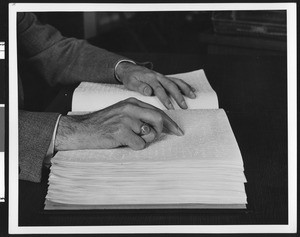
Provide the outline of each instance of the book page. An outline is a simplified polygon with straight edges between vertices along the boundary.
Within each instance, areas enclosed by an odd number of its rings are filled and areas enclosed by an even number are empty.
[[[222,108],[215,110],[169,110],[164,112],[174,120],[184,132],[185,136],[178,136],[162,133],[159,139],[152,143],[145,149],[137,151],[133,151],[129,148],[106,149],[100,150],[88,150],[64,151],[60,152],[60,161],[71,162],[83,161],[91,163],[95,162],[104,161],[114,162],[137,161],[141,162],[146,161],[158,161],[192,159],[208,166],[215,163],[239,167],[243,166],[241,155],[226,114]]]
[[[46,199],[45,204],[47,210],[87,210],[108,209],[153,209],[157,208],[170,209],[179,209],[177,208],[184,209],[246,209],[246,205],[244,204],[203,204],[199,203],[193,204],[183,204],[181,205],[177,203],[178,204],[164,204],[160,206],[156,204],[138,205],[137,204],[131,205],[94,205],[70,204],[66,204],[58,203],[47,200]]]
[[[93,111],[102,109],[118,102],[127,98],[134,97],[145,102],[153,105],[161,109],[166,109],[156,96],[144,96],[137,92],[127,90],[123,85],[113,84],[102,84],[98,83],[82,82],[75,90],[73,95],[72,106],[72,111]],[[196,99],[191,99],[185,96],[185,99],[189,109],[218,109],[218,100],[217,96],[215,92],[211,87],[207,79],[203,70],[199,70],[191,72],[173,75],[168,76],[173,77],[179,78],[185,81],[189,84],[196,89]],[[170,99],[175,109],[179,109],[179,107],[172,97]]]
[[[52,160],[51,173],[49,179],[49,187],[46,199],[50,202],[79,205],[164,205],[183,203],[188,204],[243,204],[247,203],[244,185],[246,181],[243,171],[243,163],[241,155],[226,115],[222,109],[216,110],[185,110],[166,111],[171,118],[175,120],[184,131],[185,135],[180,137],[168,134],[164,134],[156,141],[143,150],[135,151],[128,148],[119,148],[113,149],[64,151],[58,152]]]

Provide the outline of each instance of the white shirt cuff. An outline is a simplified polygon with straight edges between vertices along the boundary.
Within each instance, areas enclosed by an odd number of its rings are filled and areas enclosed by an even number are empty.
[[[115,77],[121,84],[122,82],[118,76],[116,72],[116,70],[120,63],[125,62],[132,63],[133,64],[137,64],[135,62],[131,60],[130,60],[125,59],[118,61],[116,65],[115,64],[114,73]]]
[[[49,166],[51,165],[51,158],[53,157],[54,153],[55,139],[58,126],[61,115],[59,115],[58,119],[57,119],[55,127],[53,133],[52,137],[48,150],[46,154],[46,157],[44,159],[44,165],[48,167]]]

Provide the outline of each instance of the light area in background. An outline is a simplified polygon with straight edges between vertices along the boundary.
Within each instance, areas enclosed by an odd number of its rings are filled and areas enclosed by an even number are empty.
[[[4,42],[0,42],[0,59],[4,59],[5,55],[5,43]]]
[[[5,192],[5,180],[4,165],[5,167],[4,160],[4,105],[2,104],[0,104],[0,202],[4,202]],[[5,57],[5,42],[0,42],[0,60],[4,59]]]
[[[99,33],[101,33],[99,31],[103,32],[108,30],[117,25],[133,17],[136,13],[132,12],[85,12],[83,13],[84,17],[84,38],[86,39],[94,37]]]

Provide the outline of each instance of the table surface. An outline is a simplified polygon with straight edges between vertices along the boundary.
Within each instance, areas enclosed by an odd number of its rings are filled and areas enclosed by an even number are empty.
[[[47,213],[43,211],[43,204],[47,189],[48,170],[43,170],[43,181],[37,184],[25,181],[19,181],[19,226],[82,225],[197,225],[258,224],[288,224],[288,195],[287,146],[287,62],[285,57],[275,56],[251,57],[247,56],[211,55],[207,56],[195,55],[154,55],[127,55],[138,61],[152,61],[155,65],[154,69],[165,74],[171,74],[203,68],[211,85],[217,93],[219,100],[220,107],[226,111],[244,160],[245,172],[248,181],[246,185],[249,207],[248,211],[236,212],[224,211],[182,210],[178,209],[170,210],[109,210],[85,213],[83,212]],[[63,89],[51,106],[47,110],[64,112],[69,111],[73,87]]]

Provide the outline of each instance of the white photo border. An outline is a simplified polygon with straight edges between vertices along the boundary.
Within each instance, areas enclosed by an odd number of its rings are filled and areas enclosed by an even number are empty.
[[[104,234],[133,233],[230,233],[296,233],[297,229],[297,99],[297,28],[296,21],[297,23],[296,3],[225,3],[173,4],[169,3],[165,4],[158,3],[144,4],[114,3],[110,4],[106,3],[88,4],[78,3],[74,4],[50,3],[9,3],[9,122],[9,216],[9,234],[61,234],[59,233],[79,234],[83,233],[90,234],[100,233]],[[18,196],[18,98],[18,83],[17,60],[17,12],[27,12],[36,11],[45,12],[76,11],[85,12],[106,11],[206,11],[210,11],[213,10],[286,10],[287,14],[287,33],[288,91],[288,193],[289,200],[288,205],[288,225],[167,225],[123,226],[54,226],[20,227],[18,224]]]

